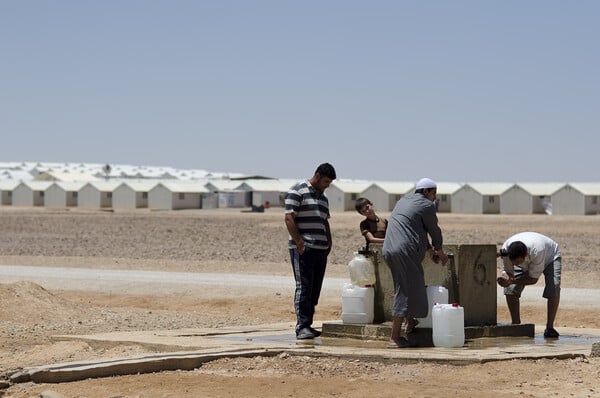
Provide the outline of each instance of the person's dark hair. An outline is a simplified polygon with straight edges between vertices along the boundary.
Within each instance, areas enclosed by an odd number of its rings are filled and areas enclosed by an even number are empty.
[[[334,168],[331,164],[327,163],[323,163],[318,166],[314,174],[318,173],[323,177],[327,177],[331,179],[331,180],[335,180],[336,178],[336,172]]]
[[[361,209],[368,204],[371,204],[372,206],[372,202],[368,199],[364,197],[361,197],[357,199],[355,203],[355,207],[356,211],[360,214],[361,213]]]
[[[518,258],[523,258],[527,255],[528,251],[527,246],[523,242],[519,241],[515,241],[510,244],[507,249],[502,249],[499,251],[498,256],[503,257],[507,257],[511,260],[514,260]]]

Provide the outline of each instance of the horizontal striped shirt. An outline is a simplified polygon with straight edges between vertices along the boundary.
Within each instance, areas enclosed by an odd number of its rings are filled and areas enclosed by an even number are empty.
[[[301,236],[305,243],[305,246],[314,249],[318,249],[325,250],[329,248],[329,243],[327,237],[326,221],[330,216],[328,199],[325,194],[314,189],[308,180],[294,186],[285,196],[285,214],[291,213],[295,214],[295,222]],[[289,248],[296,248],[295,243],[290,235],[288,243]]]

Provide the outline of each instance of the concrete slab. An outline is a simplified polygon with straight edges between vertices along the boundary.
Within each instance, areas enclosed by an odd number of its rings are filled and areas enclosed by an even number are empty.
[[[391,322],[386,322],[379,324],[350,324],[339,322],[324,322],[322,328],[324,337],[351,338],[365,340],[379,340],[388,341],[391,334]],[[534,337],[535,331],[535,324],[524,324],[514,325],[506,323],[492,326],[469,326],[464,328],[465,338],[466,341],[473,339],[485,337]],[[420,347],[433,347],[432,329],[417,327],[414,332],[407,336],[408,340],[414,345]]]
[[[208,329],[196,329],[120,332],[91,335],[55,336],[55,340],[72,340],[87,341],[90,345],[105,347],[124,344],[136,344],[165,352],[133,357],[53,364],[25,369],[11,378],[13,383],[29,381],[51,383],[79,380],[87,378],[155,372],[165,370],[189,370],[200,367],[204,362],[226,357],[276,356],[280,354],[334,357],[357,359],[371,361],[400,361],[405,362],[430,361],[457,364],[481,363],[491,361],[518,359],[561,358],[585,357],[591,354],[593,344],[600,342],[600,329],[560,328],[561,337],[556,340],[546,340],[542,337],[543,329],[536,328],[534,337],[483,337],[470,340],[461,348],[426,347],[398,349],[386,349],[387,342],[380,339],[362,340],[322,336],[316,339],[296,341],[293,324],[283,323],[270,325]],[[317,328],[323,325],[315,324]]]

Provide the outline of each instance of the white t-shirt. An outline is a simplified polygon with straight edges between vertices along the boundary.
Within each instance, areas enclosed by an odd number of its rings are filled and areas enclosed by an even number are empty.
[[[558,244],[554,241],[546,236],[535,232],[523,232],[514,235],[507,239],[503,244],[502,249],[507,249],[512,242],[519,241],[523,242],[528,247],[528,253],[520,267],[528,272],[529,277],[534,278],[539,278],[547,265],[552,263],[555,259],[561,256]],[[508,257],[503,257],[503,270],[510,274],[514,274],[514,267]]]

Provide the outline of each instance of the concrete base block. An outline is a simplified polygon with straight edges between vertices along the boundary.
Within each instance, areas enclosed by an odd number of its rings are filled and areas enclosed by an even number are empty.
[[[345,324],[341,322],[329,322],[322,325],[322,337],[349,338],[365,340],[388,340],[391,334],[391,322],[387,322],[379,324]],[[521,324],[517,325],[507,324],[499,324],[491,326],[471,326],[465,327],[465,340],[472,340],[477,338],[490,337],[534,337],[535,333],[535,324]],[[416,328],[415,331],[407,336],[409,343],[414,346],[423,347],[433,347],[432,328]]]
[[[422,264],[424,270],[425,282],[428,286],[443,286],[448,289],[449,303],[459,303],[464,309],[465,326],[478,326],[495,325],[497,321],[496,264],[496,245],[477,245],[473,244],[465,245],[450,244],[444,246],[445,252],[454,254],[452,258],[445,266],[433,263],[429,257],[425,258]],[[392,318],[391,314],[394,297],[394,287],[390,269],[384,261],[382,255],[382,244],[371,244],[369,257],[374,265],[376,276],[374,308],[374,323],[390,322]]]

